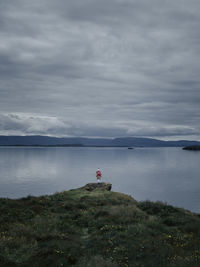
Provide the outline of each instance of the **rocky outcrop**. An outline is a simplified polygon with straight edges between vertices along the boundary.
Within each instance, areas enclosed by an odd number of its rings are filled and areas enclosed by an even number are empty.
[[[187,146],[182,149],[186,150],[196,150],[194,151],[200,150],[200,145],[197,145],[193,146]]]
[[[89,183],[87,184],[82,188],[88,191],[93,191],[97,189],[105,190],[110,191],[112,187],[112,184],[108,183]]]

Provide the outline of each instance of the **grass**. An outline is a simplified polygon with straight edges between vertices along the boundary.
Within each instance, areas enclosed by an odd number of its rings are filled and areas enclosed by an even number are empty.
[[[83,189],[67,191],[49,196],[35,197],[31,196],[17,200],[5,199],[0,199],[0,266],[43,266],[105,267],[136,266],[152,267],[167,266],[200,266],[200,218],[197,214],[159,202],[154,203],[149,201],[137,202],[131,197],[120,193],[97,190],[90,192]]]

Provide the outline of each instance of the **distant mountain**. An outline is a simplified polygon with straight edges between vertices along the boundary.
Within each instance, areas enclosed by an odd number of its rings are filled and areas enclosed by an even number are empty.
[[[127,137],[129,138],[117,138],[113,140],[113,143],[118,146],[123,145],[123,146],[146,147],[179,147],[191,145],[196,145],[200,144],[200,142],[196,141],[178,140],[180,141],[165,141],[149,138]]]
[[[77,138],[78,137],[70,138],[61,138],[45,136],[0,136],[0,145],[3,146],[98,146],[109,147],[107,146],[116,147],[178,147],[191,146],[200,145],[200,142],[196,141],[189,141],[185,140],[175,141],[165,141],[154,139],[149,138],[129,137],[115,138],[111,139],[103,138],[81,138],[83,137]]]

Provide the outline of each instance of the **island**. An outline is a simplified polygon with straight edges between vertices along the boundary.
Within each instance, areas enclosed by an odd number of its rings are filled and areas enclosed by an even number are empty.
[[[192,146],[188,146],[182,148],[185,150],[190,150],[199,151],[200,149],[200,145],[194,145]]]
[[[0,198],[0,266],[60,266],[93,267],[97,266],[108,267],[145,266],[199,266],[200,258],[200,215],[189,211],[160,202],[152,202],[148,201],[138,202],[131,196],[118,192],[111,192],[112,185],[108,183],[91,183],[80,188],[38,197],[30,196],[19,199]]]

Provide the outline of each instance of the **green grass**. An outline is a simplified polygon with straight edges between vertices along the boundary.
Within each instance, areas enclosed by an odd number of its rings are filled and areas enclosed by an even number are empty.
[[[67,191],[49,196],[23,198],[18,200],[0,199],[0,266],[64,266],[87,267],[98,267],[141,266],[148,267],[181,266],[200,266],[200,217],[188,211],[170,206],[160,202],[138,202],[129,196],[120,193],[97,190],[90,192],[83,189]]]

